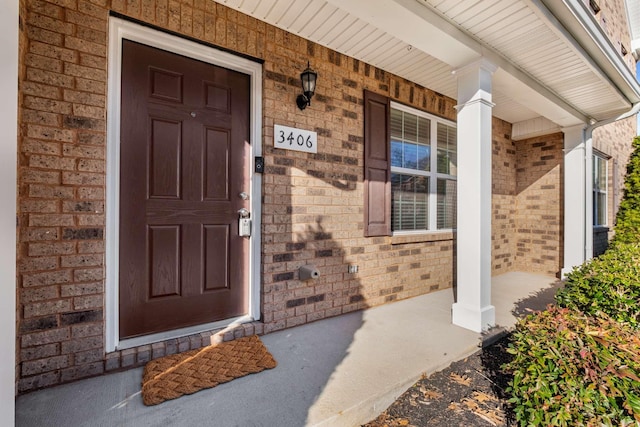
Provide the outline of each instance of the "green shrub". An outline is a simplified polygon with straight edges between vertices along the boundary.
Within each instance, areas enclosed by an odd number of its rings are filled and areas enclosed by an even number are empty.
[[[628,244],[618,243],[615,247],[611,248],[601,256],[592,260],[573,270],[566,278],[564,289],[560,290],[556,296],[558,305],[575,309],[590,315],[598,316],[603,314],[620,322],[628,323],[635,328],[640,328],[640,244]]]
[[[515,358],[504,367],[514,374],[508,390],[513,397],[509,400],[514,406],[516,418],[520,425],[569,426],[585,425],[590,426],[617,426],[640,425],[640,339],[640,332],[628,326],[603,317],[597,318],[589,317],[571,309],[550,307],[547,311],[532,315],[522,320],[516,328],[509,351]]]
[[[631,155],[628,163],[626,172],[624,193],[616,216],[615,235],[612,243],[614,246],[620,243],[635,243],[640,241],[640,137],[636,137],[633,141],[634,150]]]

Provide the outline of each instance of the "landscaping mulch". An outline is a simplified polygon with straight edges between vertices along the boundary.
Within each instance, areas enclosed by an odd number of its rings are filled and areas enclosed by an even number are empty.
[[[508,397],[505,391],[511,376],[500,369],[502,365],[510,361],[512,356],[506,352],[510,337],[507,335],[493,344],[479,351],[467,358],[453,363],[448,368],[421,379],[396,400],[390,407],[377,418],[362,427],[433,426],[509,426],[516,425],[514,416],[509,408]]]

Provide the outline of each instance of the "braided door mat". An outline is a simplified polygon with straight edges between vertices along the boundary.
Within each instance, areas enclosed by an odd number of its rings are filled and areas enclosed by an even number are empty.
[[[171,399],[177,398],[185,394],[191,394],[203,389],[214,387],[218,385],[249,374],[260,372],[266,369],[274,368],[277,364],[258,336],[254,335],[219,344],[164,357],[148,362],[144,370],[142,385],[142,396],[144,405],[155,405]]]

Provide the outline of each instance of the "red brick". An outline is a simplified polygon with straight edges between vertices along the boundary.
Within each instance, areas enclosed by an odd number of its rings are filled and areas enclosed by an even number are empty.
[[[57,201],[35,199],[31,199],[27,200],[22,200],[20,203],[20,212],[29,212],[46,213],[57,212],[59,209]]]
[[[29,228],[21,230],[21,236],[20,241],[24,242],[35,241],[43,241],[58,240],[59,237],[58,232],[58,228],[50,227],[44,228]]]
[[[79,171],[96,172],[105,172],[105,162],[101,160],[90,160],[82,159],[78,161],[77,167]]]
[[[26,128],[27,128],[27,136],[32,138],[36,138],[64,142],[70,142],[74,141],[75,137],[74,131],[70,130],[57,129],[52,127],[42,126],[32,124],[28,124]]]
[[[62,145],[58,142],[41,141],[35,139],[25,138],[20,145],[20,151],[26,154],[47,154],[60,155],[62,151]],[[60,117],[58,114],[46,113],[39,111],[33,111],[29,110],[25,111],[25,115],[29,117],[24,120],[32,120],[32,122],[36,122],[40,118],[48,117],[57,121]],[[40,124],[46,124],[42,122],[37,122]],[[47,123],[50,119],[46,119]]]
[[[77,221],[78,226],[99,226],[104,225],[105,219],[103,214],[97,214],[93,215],[76,215]]]
[[[38,69],[47,70],[52,72],[61,73],[63,69],[63,62],[57,59],[52,58],[44,56],[33,54],[27,54],[25,57],[24,64],[28,67],[30,67]]]
[[[40,14],[54,18],[63,19],[63,8],[47,2],[40,0],[29,0],[28,5],[29,9]]]
[[[90,296],[77,297],[73,298],[73,305],[75,310],[85,310],[93,308],[102,308],[104,303],[104,295],[92,295]]]
[[[46,242],[44,243],[29,243],[29,248],[28,252],[29,256],[41,256],[54,255],[71,254],[75,253],[75,243],[71,242]]]
[[[81,201],[63,201],[63,212],[76,212],[99,213],[104,213],[104,202],[100,201]]]
[[[76,62],[78,57],[77,52],[63,47],[53,46],[47,42],[42,43],[37,41],[31,43],[30,48],[31,53],[47,57],[56,59],[67,62]]]
[[[64,22],[58,19],[54,19],[47,16],[34,13],[30,13],[27,18],[27,22],[32,25],[37,27],[46,29],[55,32],[69,35],[74,33],[74,24]]]
[[[63,170],[67,170],[71,171],[76,169],[76,164],[75,159],[70,158],[66,158],[55,156],[38,155],[34,154],[29,157],[29,165],[30,167],[46,169]]]
[[[22,87],[22,92],[26,95],[34,95],[39,98],[62,99],[62,90],[56,86],[52,86],[44,84],[32,82],[23,82]]]
[[[54,270],[58,268],[58,257],[36,257],[32,258],[28,257],[24,257],[19,260],[18,267],[19,272],[34,272],[39,271]]]
[[[103,259],[103,255],[98,255],[89,254],[85,255],[78,255],[64,256],[60,258],[62,267],[72,267],[93,266],[97,266],[102,265]]]
[[[87,92],[90,92],[96,94],[104,94],[106,91],[106,83],[101,81],[85,79],[80,77],[76,77],[76,89]]]
[[[62,184],[81,185],[90,185],[103,186],[105,178],[103,174],[92,173],[84,172],[62,172]]]
[[[29,197],[40,198],[60,198],[65,199],[74,197],[74,189],[71,187],[48,185],[34,185],[29,185],[29,191],[28,193]]]
[[[52,286],[48,286],[29,288],[24,288],[20,290],[21,299],[21,303],[25,304],[35,302],[37,301],[50,300],[57,298],[59,298],[59,288],[56,284]]]
[[[28,96],[24,96],[24,106],[35,110],[66,114],[71,113],[71,108],[72,104],[69,102],[60,101],[56,99],[49,99],[40,97]],[[47,93],[42,94],[47,96]]]
[[[80,241],[78,244],[78,253],[104,253],[104,242],[100,241]]]
[[[78,31],[76,31],[76,36],[80,39],[104,45],[107,39],[106,28],[106,24],[101,28],[96,29],[83,26],[78,26]],[[104,9],[103,11],[102,11],[104,16]]]
[[[75,225],[73,215],[67,214],[29,214],[29,226],[64,226]]]
[[[49,85],[70,88],[74,87],[74,78],[71,76],[65,74],[52,72],[44,70],[33,68],[28,68],[26,72],[26,79],[35,82],[43,83]]]
[[[22,169],[20,172],[20,176],[21,182],[26,183],[51,184],[60,184],[61,180],[61,176],[60,172],[56,171],[46,171],[36,170]],[[73,191],[70,192],[73,194]]]
[[[92,295],[101,293],[104,291],[104,287],[101,282],[97,282],[93,283],[85,283],[79,284],[75,283],[70,285],[61,285],[61,295],[64,297],[78,296],[85,295]]]
[[[37,27],[31,25],[27,25],[27,35],[31,43],[38,41],[46,43],[50,45],[61,46],[63,45],[64,35],[59,33],[47,30]]]
[[[73,115],[81,117],[87,117],[99,119],[106,119],[106,110],[102,107],[90,106],[78,104],[74,104],[72,108],[73,108]]]
[[[106,31],[107,25],[107,19],[108,15],[103,11],[102,16],[99,18],[82,13],[70,10],[68,10],[66,14],[66,18],[67,22],[73,23],[79,26],[88,27],[97,30]]]
[[[103,95],[94,94],[85,92],[81,92],[73,90],[64,90],[63,97],[64,101],[69,101],[75,103],[82,104],[91,105],[104,108],[106,104],[106,97]],[[76,66],[76,72],[79,68]],[[85,66],[80,68],[86,68]]]
[[[81,77],[86,79],[102,81],[106,81],[106,71],[74,64],[70,63],[65,63],[64,71],[65,75]]]
[[[93,159],[104,159],[105,155],[105,148],[100,146],[96,146],[81,144],[63,144],[63,154],[66,156],[70,156]]]
[[[68,9],[76,10],[77,8],[77,0],[46,0],[52,3]]]

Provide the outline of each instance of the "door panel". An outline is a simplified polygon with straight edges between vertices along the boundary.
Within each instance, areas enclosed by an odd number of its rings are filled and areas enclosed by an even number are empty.
[[[222,201],[229,200],[229,175],[231,134],[227,131],[222,129],[209,129],[205,130],[205,154],[206,164],[204,180],[204,198],[211,201],[218,200]]]
[[[249,193],[249,76],[130,41],[123,40],[120,166],[120,339],[127,338],[231,318],[248,313],[248,239],[238,236],[238,209],[250,207],[249,202],[237,196],[242,192]]]
[[[181,122],[158,118],[151,118],[150,153],[149,166],[150,170],[149,177],[149,198],[170,198],[179,199],[181,186],[180,177],[182,134],[182,129]]]

